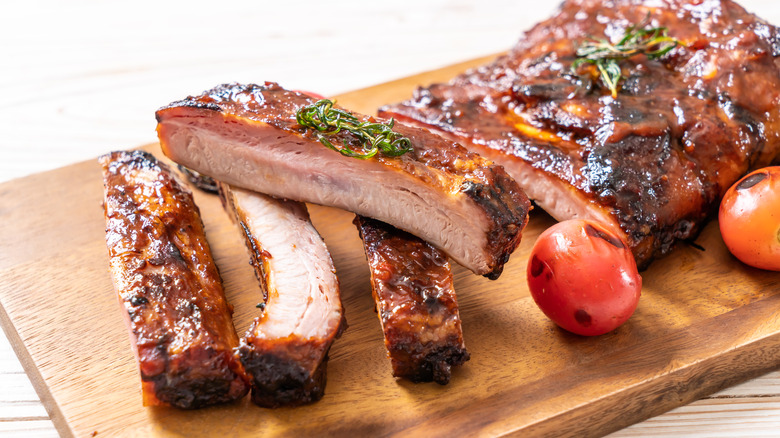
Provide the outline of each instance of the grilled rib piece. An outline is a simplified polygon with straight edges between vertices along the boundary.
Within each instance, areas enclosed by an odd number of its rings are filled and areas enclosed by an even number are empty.
[[[440,384],[448,384],[451,373],[451,367],[460,365],[469,359],[463,340],[458,309],[449,262],[443,253],[416,237],[386,224],[372,219],[356,216],[355,222],[363,242],[371,274],[372,289],[385,339],[385,343],[395,376],[409,379],[415,382],[434,381]]]
[[[642,267],[671,249],[676,240],[694,238],[705,220],[715,209],[725,190],[749,169],[765,165],[778,158],[780,146],[780,34],[777,29],[728,0],[695,1],[673,0],[566,0],[555,16],[529,30],[509,54],[445,83],[418,89],[411,100],[380,109],[380,115],[430,128],[503,165],[537,203],[559,220],[575,217],[597,218],[621,230]],[[659,61],[651,61],[641,54],[621,62],[624,79],[617,98],[613,99],[591,66],[571,72],[577,46],[588,36],[619,41],[628,25],[641,23],[648,16],[652,26],[667,26],[669,35],[683,43]]]
[[[509,256],[519,242],[530,205],[525,195],[503,169],[426,130],[396,124],[394,130],[411,139],[414,151],[395,158],[380,156],[363,160],[344,156],[322,145],[314,133],[299,126],[294,115],[299,108],[314,103],[313,97],[285,90],[272,82],[261,85],[224,85],[172,104],[157,111],[158,133],[164,153],[179,163],[198,172],[233,185],[283,198],[338,207],[381,220],[418,236],[446,252],[452,259],[479,274],[497,278]],[[344,132],[330,138],[336,144],[357,141],[348,133]]]
[[[345,325],[340,298],[338,281],[332,261],[324,242],[310,221],[307,209],[303,203],[278,199],[219,183],[220,191],[225,207],[242,229],[255,271],[263,292],[262,314],[254,320],[236,353],[253,380],[252,401],[263,407],[274,407],[296,405],[317,401],[323,396],[326,380],[327,355],[332,343]]]
[[[212,258],[198,210],[189,191],[179,183],[166,165],[157,161],[150,153],[135,152],[113,152],[98,158],[103,170],[106,236],[111,272],[120,303],[123,307],[133,346],[140,369],[144,405],[168,405],[188,409],[239,399],[247,394],[249,387],[241,366],[232,351],[239,343],[231,318],[232,309],[226,300],[219,274]]]

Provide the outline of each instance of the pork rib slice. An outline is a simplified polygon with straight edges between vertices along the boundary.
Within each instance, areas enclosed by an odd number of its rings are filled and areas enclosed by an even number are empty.
[[[780,153],[780,30],[746,11],[731,0],[686,1],[682,0],[566,0],[554,16],[530,29],[509,53],[486,65],[465,73],[446,84],[435,84],[417,90],[411,100],[382,108],[379,115],[430,128],[503,165],[537,204],[559,220],[575,217],[598,218],[623,233],[641,267],[669,252],[677,241],[694,238],[727,189],[748,170],[776,161]],[[587,38],[605,38],[617,43],[632,25],[667,26],[669,35],[681,43],[658,61],[639,55],[620,61],[623,78],[616,98],[602,85],[597,68],[586,65],[572,71],[577,49]]]
[[[415,382],[434,381],[440,384],[448,384],[451,374],[451,367],[460,365],[470,358],[464,344],[452,274],[448,260],[442,252],[416,237],[379,221],[357,216],[355,222],[363,242],[370,270],[372,290],[394,376],[406,378]]]
[[[233,355],[233,350],[239,343],[231,318],[232,310],[226,300],[220,277],[212,258],[198,210],[189,191],[178,182],[168,167],[146,152],[113,152],[98,158],[103,170],[106,236],[111,272],[119,300],[123,308],[141,376],[144,405],[168,405],[187,409],[240,399],[248,392],[249,386],[240,363]]]
[[[241,229],[264,297],[262,314],[255,318],[237,350],[237,354],[253,381],[252,402],[264,407],[274,407],[296,405],[317,401],[323,396],[326,380],[327,355],[331,345],[344,326],[338,281],[331,257],[322,239],[310,221],[306,206],[299,202],[277,199],[220,183],[220,193],[226,208]]]
[[[431,243],[462,265],[481,275],[496,279],[518,243],[531,205],[524,193],[502,168],[427,130],[396,124],[394,130],[410,139],[414,150],[399,157],[390,158],[379,155],[370,159],[358,159],[345,156],[322,145],[314,133],[299,126],[295,117],[297,109],[316,102],[307,95],[285,90],[272,82],[261,85],[222,85],[197,96],[173,103],[157,111],[158,133],[164,153],[177,162],[200,173],[232,185],[282,198],[338,207],[394,225]],[[356,143],[349,133],[343,132],[330,138],[335,144]],[[369,117],[357,115],[363,121]]]

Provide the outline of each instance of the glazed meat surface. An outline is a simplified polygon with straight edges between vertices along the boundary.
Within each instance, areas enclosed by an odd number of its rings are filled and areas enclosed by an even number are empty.
[[[296,113],[301,107],[315,103],[314,99],[304,94],[288,91],[273,83],[261,85],[224,85],[172,104],[157,111],[158,133],[164,153],[179,163],[200,173],[232,185],[282,198],[338,207],[384,221],[420,237],[441,249],[457,262],[479,274],[497,278],[509,256],[519,243],[530,205],[524,193],[501,167],[468,152],[460,146],[422,129],[397,124],[393,130],[411,139],[413,150],[399,157],[376,156],[367,160],[347,157],[324,146],[315,134],[297,124]],[[329,138],[335,144],[359,146],[352,134],[343,131]],[[355,115],[364,121],[370,118]]]
[[[244,397],[249,389],[241,365],[231,351],[240,344],[231,319],[232,309],[226,300],[219,274],[212,258],[198,210],[189,191],[178,182],[167,166],[144,151],[110,153],[99,158],[103,171],[107,245],[114,284],[125,315],[140,370],[144,405],[169,405],[186,409],[235,400]]]
[[[450,379],[452,366],[460,365],[469,359],[463,340],[452,275],[447,257],[440,251],[416,237],[379,221],[357,216],[355,222],[363,241],[371,275],[372,290],[394,376],[406,378],[416,382],[434,381],[440,384],[447,384]]]
[[[622,230],[640,266],[669,251],[677,240],[694,238],[705,220],[715,210],[724,191],[749,169],[766,165],[777,159],[780,146],[780,34],[777,28],[750,14],[731,0],[566,0],[553,17],[528,31],[512,51],[489,64],[466,73],[447,83],[418,89],[411,100],[380,109],[380,115],[431,128],[503,165],[537,203],[559,220],[576,217],[597,218]],[[620,62],[623,77],[616,99],[600,81],[597,69],[586,64],[572,71],[577,49],[588,36],[617,42],[630,26],[645,22],[649,27],[663,26],[681,44],[657,61],[640,54]]]
[[[331,345],[344,326],[338,281],[330,254],[324,242],[311,223],[304,203],[278,199],[219,183],[220,193],[226,208],[241,229],[263,292],[262,314],[254,319],[237,352],[247,372],[253,380],[252,401],[263,407],[274,407],[296,405],[317,401],[323,396],[326,382],[327,355]]]

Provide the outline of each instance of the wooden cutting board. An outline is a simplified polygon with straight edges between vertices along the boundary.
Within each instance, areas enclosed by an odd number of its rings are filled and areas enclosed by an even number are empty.
[[[450,385],[416,384],[392,378],[370,292],[367,267],[350,212],[311,205],[312,219],[330,247],[340,279],[349,328],[331,349],[326,396],[313,406],[265,410],[247,401],[195,411],[141,407],[140,381],[123,321],[107,269],[100,170],[95,160],[0,184],[0,321],[62,436],[226,436],[325,435],[348,436],[480,436],[508,434],[593,436],[608,433],[780,366],[780,275],[743,266],[727,253],[714,222],[705,228],[697,242],[705,252],[684,245],[643,273],[644,286],[638,311],[623,327],[601,337],[584,338],[561,331],[545,318],[530,298],[524,275],[528,253],[538,234],[554,222],[541,211],[534,211],[521,244],[498,281],[490,281],[454,267],[466,343],[473,359],[454,372]],[[239,333],[245,332],[261,298],[242,241],[215,196],[195,192],[214,254],[224,279],[228,298],[235,306],[234,320]],[[339,104],[371,114],[379,105],[408,97],[416,85],[445,80],[487,59],[481,59],[339,96]],[[158,144],[144,148],[161,157]]]

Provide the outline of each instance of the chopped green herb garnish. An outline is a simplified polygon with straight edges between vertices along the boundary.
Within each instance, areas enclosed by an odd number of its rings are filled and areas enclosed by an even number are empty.
[[[638,25],[627,28],[625,35],[618,43],[614,44],[605,39],[591,37],[585,40],[576,52],[577,59],[573,62],[572,69],[576,69],[584,63],[594,64],[599,71],[602,82],[611,92],[613,98],[617,97],[619,82],[622,77],[622,73],[619,62],[638,54],[644,54],[650,59],[658,59],[676,47],[680,43],[677,39],[667,36],[667,27],[644,28],[647,19]]]
[[[322,99],[311,105],[306,106],[297,111],[296,118],[299,125],[303,127],[316,130],[320,142],[329,148],[337,151],[346,156],[364,159],[371,158],[381,151],[382,155],[393,157],[402,155],[412,149],[411,140],[392,130],[394,126],[394,118],[387,123],[362,122],[349,112],[333,107],[333,101],[326,99]],[[336,147],[327,137],[337,134],[342,131],[346,131],[359,140],[363,148],[361,151],[355,150],[345,143],[340,147]]]

